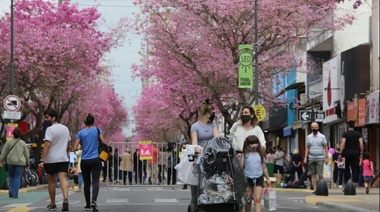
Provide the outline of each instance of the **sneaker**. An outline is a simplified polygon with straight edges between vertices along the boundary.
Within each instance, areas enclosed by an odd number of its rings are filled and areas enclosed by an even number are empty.
[[[69,203],[67,197],[63,202],[62,211],[69,211]]]
[[[48,211],[56,211],[57,210],[57,206],[55,204],[51,205],[50,203],[47,207]]]
[[[342,185],[339,185],[339,188],[342,188]]]
[[[316,191],[313,191],[312,194],[316,195]]]
[[[99,211],[97,206],[96,201],[92,201],[91,206],[92,210],[95,211]]]
[[[369,187],[366,187],[365,191],[366,189],[366,194],[369,194]]]
[[[337,186],[337,184],[335,182],[333,186],[335,189]]]
[[[91,211],[91,206],[90,205],[86,205],[84,208],[85,211]]]

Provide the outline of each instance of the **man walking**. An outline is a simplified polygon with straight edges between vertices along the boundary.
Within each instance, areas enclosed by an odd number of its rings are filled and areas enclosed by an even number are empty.
[[[360,133],[354,130],[355,122],[351,120],[347,122],[348,131],[344,132],[342,136],[340,149],[340,153],[338,158],[345,157],[345,165],[344,178],[345,184],[350,178],[355,186],[358,181],[359,169],[359,161],[363,154],[364,150],[364,146],[362,137]],[[352,176],[351,173],[349,173],[352,172]]]
[[[47,207],[49,211],[58,209],[55,203],[56,190],[55,185],[55,176],[57,173],[60,182],[63,196],[63,202],[62,211],[69,211],[68,192],[69,186],[67,176],[69,164],[69,158],[68,156],[70,147],[69,143],[71,139],[69,131],[67,127],[59,123],[57,119],[59,114],[54,110],[50,109],[44,113],[45,119],[52,122],[52,126],[48,127],[45,134],[43,151],[40,162],[38,166],[44,168],[47,174],[48,184],[48,190],[50,198],[50,203]]]
[[[311,124],[311,128],[312,134],[308,135],[306,145],[304,161],[305,164],[308,163],[309,172],[311,176],[311,179],[314,190],[313,194],[316,194],[317,182],[316,175],[318,175],[320,181],[323,179],[323,170],[324,164],[328,164],[328,147],[326,139],[323,134],[319,132],[319,127],[318,123],[314,122]],[[309,160],[306,159],[309,157]]]

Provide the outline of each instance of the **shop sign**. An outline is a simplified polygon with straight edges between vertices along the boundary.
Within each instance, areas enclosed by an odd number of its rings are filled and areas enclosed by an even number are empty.
[[[365,123],[367,124],[380,123],[380,103],[379,105],[380,99],[380,92],[378,91],[374,92],[373,92],[367,96],[367,103],[366,118]]]
[[[351,120],[355,121],[355,127],[365,126],[366,112],[366,98],[359,99],[355,98],[354,97],[354,101],[350,102],[347,103],[347,121]]]

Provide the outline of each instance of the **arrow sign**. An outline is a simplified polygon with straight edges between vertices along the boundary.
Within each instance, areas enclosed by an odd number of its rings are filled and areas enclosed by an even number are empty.
[[[305,110],[300,110],[299,115],[301,121],[306,122],[311,121],[311,111]]]

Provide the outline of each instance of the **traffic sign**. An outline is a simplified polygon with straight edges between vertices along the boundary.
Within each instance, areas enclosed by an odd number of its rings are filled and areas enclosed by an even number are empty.
[[[14,112],[19,110],[21,106],[21,101],[19,97],[15,95],[8,95],[3,101],[3,105],[5,109],[5,110],[9,111]]]
[[[21,112],[17,111],[16,112],[8,111],[4,111],[3,114],[3,119],[6,119],[17,120],[21,119],[21,114],[22,116]]]
[[[253,107],[256,113],[256,118],[257,116],[258,121],[260,121],[264,120],[266,116],[266,112],[265,107],[260,104],[258,105],[256,105]]]
[[[304,122],[308,122],[311,121],[311,111],[307,110],[300,110],[299,113],[299,119]]]
[[[325,112],[323,111],[314,111],[315,119],[314,118],[315,122],[323,122],[325,118]]]
[[[299,120],[303,122],[310,122],[312,118],[312,111],[310,110],[300,110],[299,113]],[[314,111],[314,121],[317,122],[323,122],[325,118],[325,112],[323,111]]]

